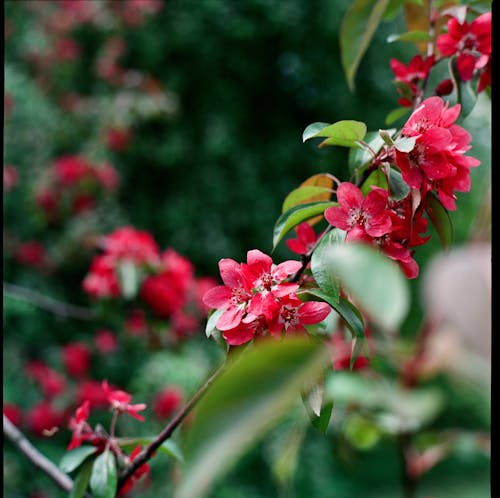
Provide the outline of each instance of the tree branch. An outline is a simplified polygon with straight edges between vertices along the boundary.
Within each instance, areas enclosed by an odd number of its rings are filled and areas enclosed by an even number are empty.
[[[4,295],[30,303],[40,308],[62,317],[69,318],[73,318],[86,321],[91,321],[95,319],[96,315],[94,311],[89,309],[62,302],[44,295],[36,291],[30,289],[5,282],[3,282],[3,291]]]
[[[57,466],[34,447],[23,434],[4,414],[3,417],[3,426],[4,434],[13,444],[18,450],[26,456],[28,460],[45,473],[61,488],[65,491],[69,492],[73,487],[73,480],[66,474],[60,470]],[[86,498],[91,498],[90,494],[86,494]]]
[[[170,422],[149,445],[144,448],[139,454],[122,473],[119,477],[117,491],[122,488],[130,477],[135,473],[137,469],[151,458],[164,441],[170,438],[175,429],[180,425],[216,379],[228,366],[226,361],[222,366],[217,369]]]

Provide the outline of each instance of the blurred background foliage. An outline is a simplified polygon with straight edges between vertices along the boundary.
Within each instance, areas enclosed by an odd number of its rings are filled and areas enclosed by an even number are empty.
[[[151,232],[161,248],[172,247],[192,261],[199,275],[217,275],[217,263],[222,257],[243,261],[249,248],[271,252],[273,227],[285,196],[313,173],[328,172],[347,180],[347,149],[335,147],[321,149],[300,139],[307,124],[352,119],[366,122],[369,130],[379,130],[398,98],[389,64],[391,56],[407,63],[415,49],[407,43],[386,43],[388,34],[405,31],[405,20],[399,15],[381,23],[358,70],[355,93],[350,93],[340,64],[339,37],[340,22],[351,2],[324,0],[167,0],[161,9],[137,23],[118,22],[119,15],[103,16],[98,23],[79,23],[70,33],[79,48],[78,55],[44,65],[42,54],[53,49],[44,20],[56,2],[6,0],[4,8],[6,26],[4,87],[12,105],[5,101],[4,164],[17,167],[17,186],[4,194],[4,280],[77,305],[90,305],[80,286],[92,256],[92,247],[81,242],[125,224]],[[400,460],[395,444],[365,424],[351,424],[351,431],[336,430],[346,423],[333,418],[327,437],[308,427],[282,475],[272,471],[287,435],[286,420],[265,440],[248,453],[213,491],[212,497],[400,497]],[[4,296],[4,403],[14,403],[26,411],[41,398],[36,386],[22,375],[26,358],[42,358],[61,372],[60,346],[73,340],[92,342],[96,328],[117,329],[120,325],[110,312],[102,324],[59,318],[16,299]],[[152,351],[141,340],[121,334],[117,354],[103,358],[92,350],[92,379],[107,378],[131,392],[137,402],[151,403],[152,394],[168,383],[180,386],[186,396],[195,391],[211,369],[221,360],[221,353],[201,332],[170,351]],[[113,163],[122,180],[118,190],[102,199],[97,209],[54,226],[47,222],[33,201],[34,188],[51,161],[60,155],[78,153]],[[471,154],[483,163],[472,171],[472,192],[459,196],[457,212],[452,213],[456,245],[490,240],[490,101],[483,93],[474,111],[462,125],[473,135]],[[489,458],[466,442],[458,452],[423,475],[420,496],[477,498],[489,496]],[[432,380],[447,400],[432,429],[459,427],[489,432],[489,384],[456,383],[443,374]],[[7,445],[4,449],[4,497],[64,496],[50,481]],[[161,455],[153,459],[150,487],[137,493],[141,496],[168,496],[177,473],[173,462]],[[44,272],[16,261],[11,248],[18,242],[34,239],[43,243],[55,267]],[[120,37],[124,44],[118,60],[127,75],[119,84],[96,74],[97,61],[105,58],[110,39]],[[415,336],[423,315],[419,281],[411,281],[414,304],[401,333],[410,340]],[[52,438],[37,437],[36,445],[57,463],[69,440],[69,431],[62,430]],[[105,146],[104,134],[109,127],[128,127],[132,138],[121,151]],[[161,420],[151,420],[145,425],[123,419],[122,432],[150,435],[162,429]],[[431,258],[441,250],[435,233],[428,244],[418,248],[416,258],[423,272]],[[273,255],[276,262],[293,256],[282,242]],[[116,14],[120,2],[89,2],[100,11],[105,3]]]

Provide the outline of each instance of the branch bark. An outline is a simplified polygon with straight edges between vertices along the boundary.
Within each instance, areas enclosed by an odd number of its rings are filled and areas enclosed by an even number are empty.
[[[40,308],[62,317],[69,318],[73,318],[85,321],[91,321],[95,319],[96,315],[94,311],[89,309],[77,306],[60,301],[44,295],[36,291],[30,289],[5,282],[3,282],[3,291],[4,295],[30,303]]]

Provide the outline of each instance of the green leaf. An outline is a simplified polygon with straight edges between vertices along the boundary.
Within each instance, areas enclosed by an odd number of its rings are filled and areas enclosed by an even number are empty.
[[[381,435],[381,432],[375,424],[369,420],[356,413],[346,419],[343,425],[343,433],[350,443],[356,448],[360,450],[366,450],[370,449],[376,445],[380,439]]]
[[[366,338],[362,338],[354,337],[352,340],[352,344],[350,362],[350,369],[352,370],[356,361],[361,353],[365,350],[368,351]],[[364,355],[368,357],[368,354]]]
[[[363,183],[361,187],[361,191],[365,197],[372,190],[371,187],[376,186],[387,190],[388,186],[387,178],[384,172],[379,167],[371,172]]]
[[[109,450],[105,450],[94,461],[90,478],[90,488],[94,497],[95,498],[115,498],[117,487],[117,473],[115,459],[113,453]]]
[[[311,138],[317,137],[320,132],[324,129],[330,126],[330,123],[316,122],[307,126],[302,135],[303,144],[306,140],[307,140]]]
[[[137,294],[139,288],[140,282],[140,274],[139,270],[134,262],[126,259],[119,262],[117,269],[118,277],[120,283],[120,287],[124,298],[129,300],[134,298]]]
[[[457,102],[461,104],[460,114],[456,122],[459,123],[467,116],[471,113],[476,103],[478,95],[476,91],[478,82],[477,81],[477,77],[469,81],[465,82],[461,80],[456,67],[456,59],[452,58],[449,62],[451,76],[454,81],[454,86],[456,90],[456,94]]]
[[[324,378],[321,383],[313,385],[313,386],[308,393],[303,393],[302,398],[304,406],[312,424],[316,429],[325,434],[328,426],[333,408],[333,401],[329,400],[325,400],[324,393]]]
[[[416,30],[414,31],[410,31],[400,34],[395,34],[391,35],[387,38],[387,42],[390,43],[397,41],[414,43],[417,42],[427,42],[432,40],[431,36],[425,31]]]
[[[394,141],[394,145],[397,150],[404,153],[408,153],[412,151],[414,149],[416,141],[416,137],[408,137],[400,136]]]
[[[330,362],[329,354],[321,342],[305,337],[287,337],[279,342],[272,339],[263,340],[241,354],[215,382],[195,410],[194,419],[186,436],[185,455],[186,462],[180,484],[174,498],[200,498],[210,492],[211,484],[229,470],[241,455],[261,438],[300,400],[300,392],[312,378],[317,378]]]
[[[389,0],[355,0],[351,5],[343,19],[340,30],[340,38],[341,60],[342,64],[350,90],[354,91],[354,81],[358,67],[381,20],[389,3]]]
[[[403,199],[407,197],[410,192],[410,188],[406,182],[404,181],[400,172],[390,167],[390,166],[387,162],[386,169],[386,173],[388,173],[390,194],[393,199],[398,201]]]
[[[88,446],[84,445],[74,449],[64,454],[58,467],[65,473],[70,473],[83,463],[86,458],[97,451],[97,448],[94,446]]]
[[[339,298],[339,293],[340,289],[336,277],[329,264],[326,256],[332,246],[343,243],[345,239],[345,232],[339,229],[333,229],[322,237],[319,243],[312,254],[311,263],[311,270],[316,282],[322,291],[326,293],[330,303],[337,303]]]
[[[296,206],[301,204],[315,196],[320,195],[329,194],[331,195],[332,191],[326,188],[314,186],[303,186],[305,187],[300,187],[294,190],[288,194],[283,203],[282,208],[283,213]]]
[[[172,457],[182,463],[185,462],[181,451],[177,444],[172,439],[168,439],[159,447],[157,451]],[[134,448],[138,445],[147,446],[157,438],[152,436],[150,437],[122,438],[117,438],[116,440],[119,446],[123,448]]]
[[[331,271],[340,281],[344,288],[350,292],[354,300],[370,317],[374,322],[386,331],[392,331],[397,329],[405,317],[409,307],[409,291],[407,282],[398,266],[392,261],[372,247],[364,244],[349,243],[341,245],[332,245],[325,257],[325,264],[331,267]]]
[[[275,225],[273,235],[273,250],[282,239],[289,231],[302,222],[324,213],[325,209],[332,206],[336,206],[337,202],[312,202],[314,203],[302,204],[291,209],[282,214],[278,219]]]
[[[89,461],[86,461],[82,466],[79,472],[75,478],[74,483],[69,495],[69,498],[82,498],[86,491],[89,481],[93,464],[93,460]]]
[[[348,164],[350,173],[353,173],[360,168],[364,166],[372,160],[371,154],[363,147],[359,148],[351,148],[349,152]],[[367,132],[364,141],[374,151],[372,152],[378,153],[384,145],[384,141],[378,131]],[[391,129],[389,130],[385,130],[391,137],[396,133],[397,129]]]
[[[435,228],[439,238],[442,247],[446,249],[453,243],[453,226],[448,212],[439,200],[433,193],[429,192],[426,197],[425,208],[430,220]]]
[[[346,325],[352,333],[353,337],[364,338],[364,324],[362,316],[358,309],[353,304],[341,297],[336,301],[332,300],[326,293],[318,289],[307,289],[307,293],[324,301],[331,305],[334,309],[341,317]],[[332,328],[329,334],[335,332],[336,328]]]
[[[217,329],[216,324],[219,318],[223,313],[225,310],[223,309],[213,310],[208,318],[205,330],[207,338],[211,337]]]
[[[336,145],[350,147],[358,146],[357,142],[361,140],[365,137],[367,128],[365,123],[359,121],[349,120],[342,120],[318,130],[320,124],[325,124],[323,123],[315,123],[307,127],[303,134],[303,142],[311,138],[322,137],[327,137],[319,146],[322,147],[326,145]]]
[[[386,125],[389,125],[397,121],[403,117],[410,114],[411,110],[411,108],[405,107],[398,107],[392,111],[386,116],[385,121],[384,121]]]

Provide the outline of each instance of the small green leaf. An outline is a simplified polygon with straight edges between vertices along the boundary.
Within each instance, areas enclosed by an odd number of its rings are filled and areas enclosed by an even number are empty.
[[[351,444],[356,448],[360,450],[367,450],[375,446],[381,438],[381,432],[374,423],[358,414],[353,414],[345,420],[343,427],[343,432]]]
[[[208,338],[212,336],[217,329],[216,324],[219,318],[223,313],[226,310],[222,309],[218,309],[211,312],[210,316],[208,318],[206,325],[205,331]]]
[[[82,465],[80,470],[75,478],[74,483],[69,495],[69,498],[82,498],[86,491],[89,481],[93,465],[93,461],[87,461]]]
[[[346,13],[342,21],[340,31],[340,39],[341,61],[350,91],[354,91],[354,79],[361,60],[364,55],[377,28],[382,19],[386,9],[389,4],[389,0],[355,0]]]
[[[429,192],[426,197],[425,205],[425,209],[437,233],[442,247],[446,249],[453,243],[453,226],[448,212],[439,200],[433,193]]]
[[[126,259],[119,262],[117,269],[118,277],[120,283],[120,287],[124,298],[129,300],[134,298],[137,294],[139,288],[140,282],[140,274],[139,270],[134,262]]]
[[[304,201],[307,201],[316,196],[328,194],[331,195],[332,192],[331,189],[315,186],[305,186],[295,189],[289,193],[285,199],[282,206],[282,211],[283,213],[296,206],[304,203]]]
[[[329,354],[321,342],[305,337],[286,337],[281,341],[263,340],[241,354],[218,378],[196,407],[190,430],[186,433],[185,456],[186,462],[180,484],[175,493],[175,498],[200,498],[208,494],[212,483],[230,469],[241,455],[258,441],[283,417],[287,415],[300,399],[300,393],[311,379],[319,376],[330,362]]]
[[[395,200],[399,201],[407,197],[410,192],[410,188],[406,182],[404,181],[400,172],[390,167],[390,166],[387,162],[386,169],[386,174],[388,173],[388,178],[390,192],[390,196]]]
[[[338,302],[340,289],[335,274],[329,265],[326,256],[332,246],[343,243],[345,239],[345,232],[339,229],[333,229],[322,237],[319,243],[312,254],[311,263],[311,270],[316,282],[322,291],[326,293],[330,302],[334,303]]]
[[[315,122],[307,126],[302,135],[302,137],[303,143],[309,139],[312,138],[319,136],[318,133],[319,133],[324,129],[331,125],[328,123],[319,122]]]
[[[348,164],[350,173],[353,173],[360,168],[364,166],[372,160],[371,154],[363,147],[359,148],[351,148],[349,152]],[[384,144],[384,141],[378,131],[367,132],[364,141],[372,150],[376,154],[380,151]],[[391,137],[398,131],[395,129],[385,130]]]
[[[416,141],[416,137],[410,137],[400,136],[394,141],[394,145],[397,150],[404,153],[408,153],[412,151],[414,149]]]
[[[392,111],[386,116],[385,121],[384,121],[386,125],[389,125],[397,121],[403,117],[410,114],[411,110],[411,108],[405,107],[398,107]]]
[[[379,129],[379,135],[388,146],[393,146],[394,144],[394,142],[392,138],[392,133],[391,135],[390,130],[387,130]]]
[[[177,444],[173,440],[169,439],[164,442],[158,449],[160,451],[167,455],[172,457],[176,459],[179,463],[184,463],[184,458],[182,452]]]
[[[341,297],[336,301],[332,299],[324,292],[318,289],[307,289],[307,293],[324,301],[331,305],[334,309],[341,317],[346,325],[352,333],[353,337],[364,338],[364,324],[362,316],[358,309],[353,304]],[[331,327],[330,334],[335,332],[336,328]]]
[[[289,231],[302,222],[312,218],[318,215],[322,215],[327,207],[336,206],[337,202],[313,202],[315,203],[301,204],[291,209],[282,214],[278,219],[275,225],[273,235],[273,250],[282,239]]]
[[[333,401],[326,401],[324,397],[324,378],[323,381],[318,384],[313,385],[309,392],[303,393],[302,398],[304,406],[313,426],[325,435],[328,426],[333,408]]]
[[[368,314],[375,324],[388,331],[393,331],[399,327],[405,317],[409,307],[409,291],[407,282],[398,266],[392,261],[372,247],[364,244],[353,243],[338,245],[332,245],[325,257],[326,263],[341,283],[351,294],[355,302]]]
[[[172,457],[182,463],[184,461],[182,453],[180,449],[176,443],[171,439],[167,439],[157,450],[162,453]],[[134,448],[139,445],[144,446],[148,446],[156,438],[151,436],[151,437],[120,438],[117,438],[116,441],[120,447],[125,448],[129,447]]]
[[[70,473],[83,463],[86,458],[97,451],[97,448],[94,446],[88,446],[84,445],[74,449],[64,454],[58,467],[65,473]]]
[[[303,134],[303,141],[307,140],[311,138],[322,137],[327,137],[319,146],[321,147],[327,145],[336,145],[350,147],[358,146],[357,142],[361,140],[365,137],[367,128],[365,123],[359,121],[349,120],[342,120],[316,131],[319,126],[319,123],[315,123],[307,127]],[[313,130],[317,133],[312,134]],[[311,132],[310,127],[313,127]]]
[[[95,498],[115,498],[117,487],[117,473],[115,459],[113,454],[110,450],[105,450],[94,461],[90,478],[90,488],[94,497]]]
[[[366,338],[362,338],[354,337],[352,340],[352,344],[350,362],[350,369],[352,370],[356,361],[361,353],[365,350],[368,351]],[[368,354],[365,355],[368,356]]]
[[[384,172],[379,167],[371,172],[363,183],[361,191],[365,197],[372,190],[371,187],[374,186],[382,188],[387,191],[388,185],[387,178]]]
[[[432,40],[432,37],[425,31],[416,30],[414,31],[410,31],[400,34],[395,34],[391,35],[387,38],[387,42],[390,43],[397,41],[414,43],[417,42],[427,42]]]

